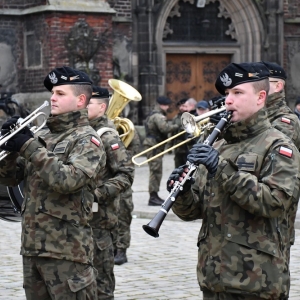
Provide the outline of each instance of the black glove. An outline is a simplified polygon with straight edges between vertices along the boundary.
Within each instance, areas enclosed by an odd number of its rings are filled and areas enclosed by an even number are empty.
[[[210,116],[210,122],[216,125],[218,124],[221,119],[225,114],[225,112],[222,112],[218,113],[214,115]]]
[[[198,166],[198,165],[202,164],[203,165],[207,168],[209,175],[209,177],[213,177],[215,174],[217,170],[219,158],[219,154],[217,150],[210,146],[202,143],[197,143],[191,148],[187,157],[187,160],[192,163]]]
[[[14,127],[15,127],[15,126],[17,122],[20,117],[20,116],[15,115],[17,116],[14,116],[5,122],[3,124],[1,130],[1,134],[2,136],[6,134]]]
[[[4,150],[11,152],[19,152],[24,143],[34,136],[31,130],[26,126],[23,130],[22,128],[23,133],[18,133],[12,136],[6,143],[1,146],[1,149]]]
[[[168,179],[167,184],[167,189],[170,193],[172,189],[174,182],[179,180],[179,177],[183,177],[182,174],[186,171],[184,171],[187,167],[187,165],[183,165],[173,170]],[[190,190],[191,186],[195,181],[193,177],[192,177],[188,180],[187,180],[183,186],[183,188],[182,192],[184,193],[189,190]],[[173,181],[173,183],[170,187],[170,182]]]

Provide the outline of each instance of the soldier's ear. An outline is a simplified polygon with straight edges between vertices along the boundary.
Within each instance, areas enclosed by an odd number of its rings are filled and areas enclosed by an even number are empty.
[[[262,104],[266,102],[267,94],[268,93],[264,90],[261,90],[260,92],[259,90],[257,102],[258,105]]]
[[[82,108],[86,107],[87,102],[86,99],[86,95],[84,94],[79,94],[81,95],[77,96],[77,106],[78,108]]]

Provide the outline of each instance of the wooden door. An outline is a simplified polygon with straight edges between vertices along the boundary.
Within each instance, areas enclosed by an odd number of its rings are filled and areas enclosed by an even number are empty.
[[[227,54],[167,54],[166,61],[166,94],[172,101],[172,106],[168,115],[168,119],[173,118],[177,113],[176,102],[183,98],[193,98],[197,101],[204,100],[208,100],[215,96],[219,95],[214,85],[216,79],[221,70],[231,62],[231,55]]]

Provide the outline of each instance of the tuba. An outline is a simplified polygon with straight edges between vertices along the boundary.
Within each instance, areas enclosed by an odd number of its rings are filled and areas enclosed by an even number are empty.
[[[109,119],[112,119],[115,125],[120,137],[126,148],[127,148],[133,139],[134,135],[134,126],[131,120],[126,118],[122,118],[118,117],[126,105],[131,101],[140,101],[142,98],[141,94],[138,91],[128,84],[120,80],[114,79],[109,79],[108,82],[109,86],[113,89],[114,92],[110,100],[108,108],[106,113]]]

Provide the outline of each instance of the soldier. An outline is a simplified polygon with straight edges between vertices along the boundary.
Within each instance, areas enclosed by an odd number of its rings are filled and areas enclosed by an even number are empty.
[[[210,111],[209,105],[207,101],[203,100],[202,100],[198,102],[196,106],[196,112],[198,116],[203,114],[209,111]]]
[[[269,71],[264,65],[256,63],[247,63],[237,64],[231,63],[219,74],[215,85],[217,90],[226,97],[225,103],[227,111],[232,111],[231,125],[223,132],[224,139],[215,143],[214,147],[200,143],[193,146],[187,160],[198,166],[191,190],[191,179],[183,186],[183,190],[173,205],[173,212],[186,221],[198,219],[203,220],[198,240],[198,259],[197,274],[200,287],[203,292],[203,299],[249,300],[254,299],[287,299],[290,285],[289,265],[290,235],[288,222],[290,211],[299,198],[300,156],[298,150],[291,140],[278,130],[272,127],[268,119],[265,105],[269,88]],[[174,181],[186,174],[187,169],[183,166],[172,173],[167,183],[168,190],[172,187]]]
[[[197,101],[193,98],[189,98],[181,104],[183,112],[184,111],[186,111],[193,115],[194,115],[198,114],[196,113],[196,109]]]
[[[4,122],[11,118],[12,116],[17,115],[21,117],[21,118],[25,118],[29,113],[28,110],[26,110],[24,106],[20,104],[16,100],[12,98],[12,93],[1,93],[0,96],[0,126],[2,126]],[[4,204],[4,206],[11,206],[11,201],[8,195],[7,191],[7,187],[3,185],[0,185],[0,200],[1,204]]]
[[[143,143],[144,146],[149,148],[167,139],[167,135],[178,130],[179,126],[175,124],[169,124],[166,119],[165,115],[171,103],[170,99],[163,96],[157,97],[157,103],[158,105],[147,118],[145,122],[145,128],[146,136]],[[148,204],[150,206],[159,206],[165,201],[159,197],[158,193],[162,176],[162,160],[163,156],[162,155],[148,163],[149,167],[149,192],[150,196]],[[157,154],[161,153],[164,150],[163,147],[159,147],[147,153],[147,159],[151,158]]]
[[[97,281],[98,299],[114,299],[115,280],[113,268],[114,268],[114,251],[113,244],[114,240],[113,233],[116,232],[118,224],[119,198],[119,194],[130,188],[134,177],[134,168],[129,154],[119,137],[118,132],[114,129],[114,125],[107,117],[105,113],[109,104],[109,93],[107,89],[93,86],[93,94],[88,105],[88,113],[90,124],[98,133],[104,146],[106,154],[106,165],[104,170],[101,170],[97,177],[98,183],[95,192],[95,207],[91,224],[93,229],[94,247],[94,265],[98,272]]]
[[[118,216],[118,228],[117,239],[116,243],[114,247],[115,251],[115,256],[114,261],[116,265],[122,265],[128,261],[126,251],[130,247],[131,235],[130,227],[132,219],[132,214],[134,207],[132,196],[132,190],[131,186],[124,191],[124,192],[120,194],[120,208]],[[140,152],[140,139],[138,134],[136,130],[135,130],[133,139],[127,148],[127,150],[130,156],[130,159],[135,155]]]
[[[174,158],[175,168],[176,168],[186,163],[187,154],[188,152],[188,148],[187,144],[182,144],[184,145],[175,148],[174,151]],[[184,98],[180,100],[176,104],[179,109],[179,111],[172,121],[174,123],[172,124],[177,124],[179,129],[174,134],[174,135],[184,130],[182,127],[181,120],[182,114],[187,111],[187,107],[184,105],[188,98]],[[173,146],[182,142],[187,138],[186,134],[183,134],[173,140]]]
[[[21,254],[23,258],[24,287],[26,298],[34,300],[41,299],[96,299],[96,277],[92,263],[93,259],[93,247],[92,230],[88,222],[92,216],[93,193],[96,186],[96,176],[104,166],[106,158],[102,143],[97,136],[96,132],[89,126],[88,116],[86,106],[92,94],[91,81],[86,73],[67,67],[53,69],[44,80],[45,87],[52,93],[51,100],[51,113],[46,124],[48,129],[40,133],[38,137],[34,137],[31,131],[26,127],[12,137],[1,149],[11,152],[0,164],[1,169],[0,182],[6,185],[16,185],[24,179],[24,201],[22,207],[22,231]],[[6,134],[10,127],[16,123],[17,118],[12,118],[3,124],[1,134]]]
[[[295,105],[294,112],[300,121],[300,98],[299,96],[296,100]]]
[[[273,127],[274,127],[285,134],[292,139],[298,149],[300,149],[300,123],[298,118],[288,106],[285,100],[285,92],[284,90],[285,86],[286,74],[283,68],[279,65],[275,63],[262,61],[262,63],[269,69],[270,75],[269,79],[270,85],[270,89],[266,105],[269,119]]]
[[[283,68],[279,65],[275,63],[262,61],[262,62],[269,70],[270,74],[269,81],[270,85],[270,89],[266,104],[268,115],[270,121],[272,126],[280,131],[290,138],[294,143],[299,150],[300,148],[300,122],[296,115],[292,111],[287,105],[285,98],[285,93],[284,89],[285,85],[285,81],[287,77],[285,72]],[[289,223],[290,234],[291,240],[290,242],[293,246],[295,238],[295,230],[292,224],[294,224],[297,212],[297,205],[294,208],[294,213],[289,215],[292,219]]]

